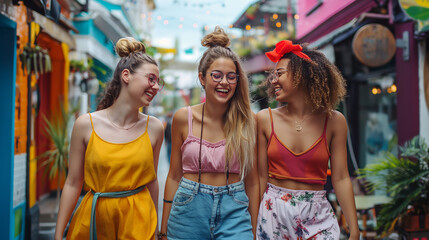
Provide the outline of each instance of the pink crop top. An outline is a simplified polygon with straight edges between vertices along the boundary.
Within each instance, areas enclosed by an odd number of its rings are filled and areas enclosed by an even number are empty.
[[[203,139],[202,141],[201,154],[201,173],[222,173],[226,171],[225,164],[226,163],[225,156],[225,146],[226,140],[224,139],[218,142],[214,143],[209,142]],[[199,160],[200,139],[192,134],[192,111],[190,106],[188,106],[188,135],[181,147],[182,159],[182,163],[183,173],[198,173],[199,169]],[[240,165],[237,159],[235,157],[230,163],[230,173],[240,173]]]
[[[316,142],[305,151],[300,153],[296,153],[291,150],[282,142],[280,140],[274,130],[273,119],[271,109],[269,109],[272,131],[267,148],[268,166],[269,177],[277,179],[289,179],[308,184],[318,184],[323,185],[326,183],[327,175],[328,162],[330,158],[330,154],[326,137],[326,130],[328,117],[326,117],[323,131],[321,136],[316,141]]]

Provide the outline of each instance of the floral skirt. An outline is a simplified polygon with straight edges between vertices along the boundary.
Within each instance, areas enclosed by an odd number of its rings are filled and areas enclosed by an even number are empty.
[[[260,204],[256,237],[260,240],[275,240],[280,239],[293,240],[315,239],[322,240],[337,240],[340,236],[340,229],[334,212],[330,204],[326,198],[326,191],[292,190],[279,187],[268,183],[267,189]]]

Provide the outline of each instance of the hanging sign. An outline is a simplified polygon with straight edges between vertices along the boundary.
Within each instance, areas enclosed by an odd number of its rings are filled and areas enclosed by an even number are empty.
[[[358,60],[362,63],[368,66],[373,67],[378,67],[383,65],[387,63],[392,59],[394,55],[396,50],[395,39],[393,35],[389,29],[384,26],[380,24],[367,24],[359,29],[356,33],[353,39],[352,46],[353,52]]]

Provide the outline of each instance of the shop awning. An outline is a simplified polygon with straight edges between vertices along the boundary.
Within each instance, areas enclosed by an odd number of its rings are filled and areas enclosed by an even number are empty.
[[[313,42],[349,22],[353,19],[361,15],[362,13],[370,11],[372,8],[377,6],[376,1],[370,0],[340,0],[336,1],[321,1],[322,4],[313,8],[302,1],[298,1],[298,8],[299,20],[297,20],[297,36],[296,38],[298,42]]]
[[[232,24],[234,28],[246,29],[246,26],[249,25],[253,28],[258,27],[267,27],[271,30],[279,30],[276,24],[280,19],[287,20],[287,15],[288,1],[282,0],[271,0],[269,1],[259,1],[252,4],[239,16],[237,20]],[[277,15],[276,17],[278,20],[269,20],[272,18],[273,14]],[[294,14],[294,8],[295,7],[291,6],[291,14]]]

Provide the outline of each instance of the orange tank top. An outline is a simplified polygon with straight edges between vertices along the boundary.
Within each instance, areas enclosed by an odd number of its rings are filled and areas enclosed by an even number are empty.
[[[326,116],[323,132],[322,134],[310,148],[303,152],[299,153],[295,153],[279,140],[274,130],[273,118],[271,108],[269,108],[272,132],[268,143],[267,152],[269,177],[277,179],[289,179],[300,182],[310,184],[319,184],[323,185],[326,183],[328,163],[330,155],[326,138],[326,129],[328,118]]]

